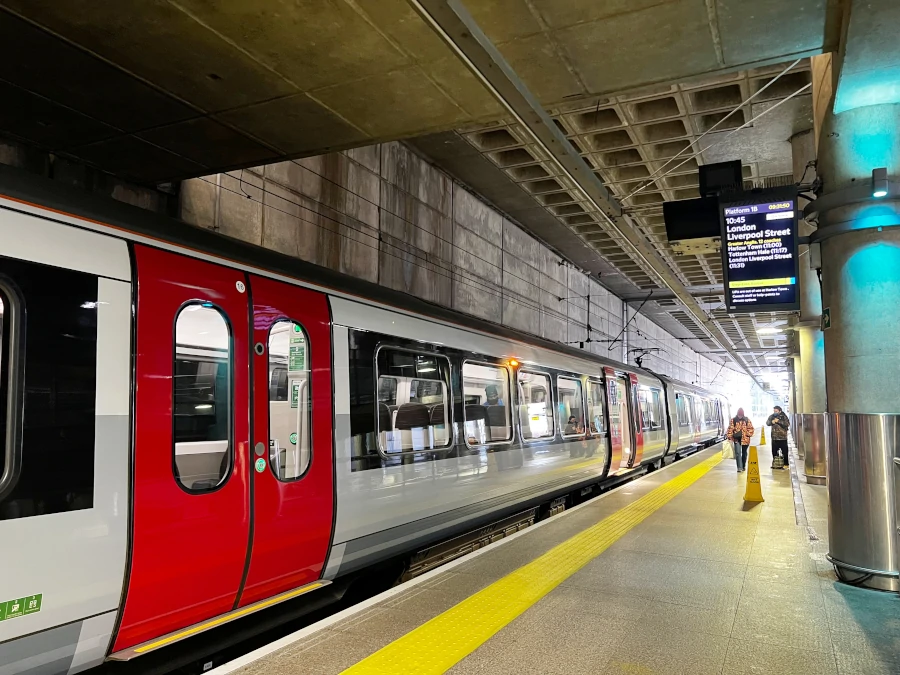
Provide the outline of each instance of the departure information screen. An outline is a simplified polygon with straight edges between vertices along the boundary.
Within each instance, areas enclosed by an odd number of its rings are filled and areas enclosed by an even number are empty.
[[[723,265],[727,307],[729,312],[745,312],[799,309],[798,274],[798,257],[796,199],[793,194],[780,190],[781,195],[789,198],[774,199],[775,195],[763,193],[757,196],[758,201],[748,201],[721,203]]]

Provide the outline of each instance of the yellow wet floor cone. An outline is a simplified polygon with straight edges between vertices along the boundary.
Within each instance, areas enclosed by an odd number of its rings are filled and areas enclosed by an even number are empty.
[[[762,446],[766,445],[765,432],[765,428],[763,427],[761,431],[760,445]]]
[[[758,461],[757,446],[750,446],[749,450],[747,466],[747,480],[744,498],[744,502],[765,502],[762,494]]]

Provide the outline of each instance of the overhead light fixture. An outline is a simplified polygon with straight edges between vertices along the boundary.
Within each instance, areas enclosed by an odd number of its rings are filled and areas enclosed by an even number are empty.
[[[756,332],[758,335],[769,334],[777,334],[782,332],[782,330],[778,328],[772,327],[765,327],[761,328],[757,328]]]
[[[889,187],[887,168],[877,168],[872,170],[872,196],[875,198],[882,198],[887,196]]]

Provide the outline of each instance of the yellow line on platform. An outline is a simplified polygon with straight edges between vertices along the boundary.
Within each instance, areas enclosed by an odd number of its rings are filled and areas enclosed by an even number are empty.
[[[639,499],[463,601],[344,671],[348,675],[422,675],[443,673],[472,652],[561,583],[607,549],[629,531],[703,476],[722,460],[718,453],[658,487]]]

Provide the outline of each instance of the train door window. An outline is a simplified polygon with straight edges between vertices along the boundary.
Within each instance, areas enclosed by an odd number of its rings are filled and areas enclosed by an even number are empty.
[[[519,414],[523,440],[553,437],[555,432],[551,393],[551,381],[548,375],[519,370],[518,375],[519,399]]]
[[[584,432],[584,410],[582,384],[580,380],[567,377],[558,377],[559,405],[559,423],[564,438],[582,436]]]
[[[604,410],[604,386],[602,382],[594,381],[587,382],[587,394],[588,420],[589,430],[592,435],[597,435],[605,433],[606,429],[606,424]]]
[[[509,375],[506,367],[464,362],[462,369],[464,394],[467,401],[477,398],[484,403],[467,403],[464,407],[464,414],[466,442],[470,445],[480,445],[498,442],[507,442],[512,440],[511,410],[509,405]]]
[[[379,447],[382,453],[389,455],[407,452],[421,452],[450,446],[452,441],[450,419],[449,378],[450,368],[449,361],[443,356],[383,347],[377,351],[376,358],[377,392],[378,396],[376,415]]]
[[[654,388],[650,390],[651,398],[651,425],[653,430],[658,430],[663,428],[664,412],[662,401],[662,391]]]
[[[642,429],[645,431],[651,431],[653,428],[651,406],[651,396],[649,388],[644,387],[640,387],[638,391],[638,397],[641,414]]]
[[[684,427],[688,427],[691,425],[690,404],[690,399],[682,394],[676,394],[676,406],[679,426]]]
[[[230,328],[223,313],[210,303],[190,303],[182,308],[175,320],[175,343],[173,389],[174,470],[176,478],[182,487],[192,492],[207,492],[215,489],[224,483],[233,463],[232,442],[232,365]]]
[[[707,411],[706,420],[708,426],[713,427],[717,426],[716,411],[716,402],[713,400],[706,400],[704,403],[706,407]]]
[[[284,320],[277,322],[271,327],[268,340],[269,404],[269,457],[271,469],[279,480],[286,481],[295,480],[304,474],[311,461],[311,378],[309,347],[308,339],[302,327],[295,322]]]

